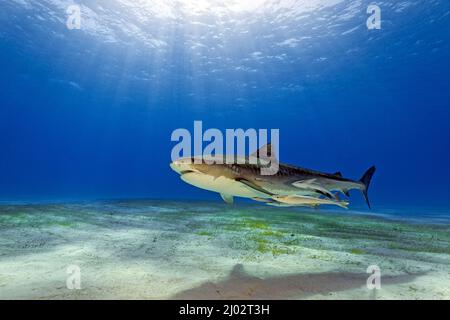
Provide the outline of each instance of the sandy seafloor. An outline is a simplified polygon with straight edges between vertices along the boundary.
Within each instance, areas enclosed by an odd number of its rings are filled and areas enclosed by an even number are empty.
[[[68,204],[38,205],[0,205],[0,299],[7,299],[446,299],[450,299],[450,223],[420,220],[406,221],[356,214],[349,211],[329,212],[321,210],[278,208],[247,205],[228,206],[216,203],[154,201],[111,201]],[[381,270],[381,290],[368,290],[366,286],[366,268],[371,265],[378,265]],[[67,269],[71,265],[78,265],[81,271],[81,290],[69,290],[66,285]]]

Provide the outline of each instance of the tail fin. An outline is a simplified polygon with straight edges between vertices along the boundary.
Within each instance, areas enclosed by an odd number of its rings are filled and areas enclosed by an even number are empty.
[[[368,197],[368,193],[369,187],[372,177],[376,170],[376,168],[377,167],[373,166],[372,167],[368,169],[360,180],[360,182],[364,184],[365,188],[362,191],[363,194],[369,209],[371,208],[370,203]]]

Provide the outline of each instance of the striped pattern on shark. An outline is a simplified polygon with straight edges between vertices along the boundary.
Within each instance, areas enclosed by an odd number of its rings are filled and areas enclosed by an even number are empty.
[[[261,169],[272,161],[279,161],[271,156],[271,147],[269,143],[248,157],[235,157],[235,163],[231,164],[215,161],[220,157],[210,158],[201,158],[192,157],[179,159],[171,163],[171,168],[178,173],[183,181],[199,188],[219,193],[225,202],[233,203],[235,197],[248,198],[274,206],[298,206],[317,207],[323,205],[335,205],[346,208],[350,202],[340,199],[339,193],[349,196],[349,190],[357,190],[361,191],[370,209],[368,190],[373,175],[376,170],[374,166],[368,169],[360,180],[345,179],[340,172],[330,174],[285,164],[278,163],[278,172],[273,175],[261,175]]]

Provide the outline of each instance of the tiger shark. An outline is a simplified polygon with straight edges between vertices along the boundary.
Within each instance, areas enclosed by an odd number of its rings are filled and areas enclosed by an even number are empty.
[[[278,171],[272,175],[262,175],[261,170],[269,161],[279,161],[272,157],[271,146],[269,143],[248,157],[235,157],[235,163],[229,164],[224,161],[217,163],[217,156],[212,159],[205,157],[186,157],[173,161],[170,165],[173,170],[178,173],[183,181],[198,188],[219,193],[224,201],[230,204],[234,202],[234,197],[248,198],[274,206],[295,206],[318,207],[322,205],[334,205],[346,208],[350,202],[340,199],[339,193],[349,196],[349,191],[355,189],[361,191],[370,209],[370,203],[368,197],[369,184],[376,169],[374,165],[366,171],[360,180],[345,179],[340,172],[330,174],[286,164],[278,163]]]

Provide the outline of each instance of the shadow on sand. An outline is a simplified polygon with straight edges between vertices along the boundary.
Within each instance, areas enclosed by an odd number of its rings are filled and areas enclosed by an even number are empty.
[[[188,300],[189,299],[197,300],[210,299],[236,300],[241,299],[245,300],[252,299],[287,299],[294,298],[298,299],[305,298],[311,295],[318,294],[326,295],[332,292],[336,292],[359,288],[364,288],[369,274],[363,273],[334,272],[301,274],[296,274],[263,279],[251,276],[245,273],[243,265],[239,264],[233,268],[227,280],[216,283],[207,282],[197,287],[179,293],[172,297],[172,299]],[[383,285],[407,283],[424,274],[407,274],[395,276],[382,276],[381,281]]]

